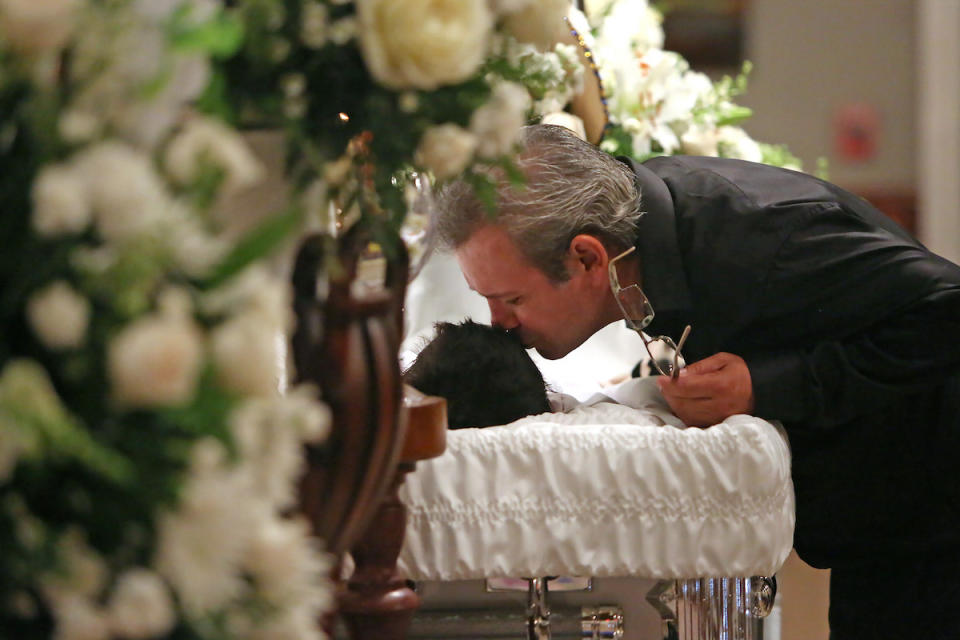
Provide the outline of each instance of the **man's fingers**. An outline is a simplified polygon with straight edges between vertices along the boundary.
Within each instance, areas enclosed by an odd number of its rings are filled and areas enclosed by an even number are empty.
[[[663,377],[657,379],[657,384],[671,408],[686,424],[700,426],[715,424],[736,413],[751,413],[754,405],[750,374],[745,362],[738,356],[726,353],[720,353],[693,364],[676,380]]]
[[[675,380],[668,377],[658,377],[657,381],[662,393],[666,396],[689,399],[702,398],[709,398],[725,392],[728,386],[722,369],[704,373],[694,372],[683,373]]]
[[[715,372],[724,368],[731,362],[731,354],[721,352],[708,357],[688,365],[680,372],[680,376],[689,375],[700,375]]]

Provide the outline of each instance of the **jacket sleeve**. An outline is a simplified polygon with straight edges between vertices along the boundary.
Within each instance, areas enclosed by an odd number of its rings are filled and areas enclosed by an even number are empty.
[[[804,215],[778,251],[760,293],[760,307],[764,322],[803,327],[775,348],[755,352],[746,357],[753,383],[756,415],[817,428],[830,428],[882,407],[884,400],[939,384],[960,370],[960,267],[933,254],[908,237],[835,204],[819,204]]]

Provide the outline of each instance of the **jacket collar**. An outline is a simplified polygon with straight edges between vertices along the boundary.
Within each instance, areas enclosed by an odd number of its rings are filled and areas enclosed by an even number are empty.
[[[633,172],[640,199],[641,208],[644,213],[637,226],[636,247],[641,258],[642,288],[652,304],[655,314],[651,329],[655,327],[661,332],[670,330],[673,325],[689,317],[692,303],[682,258],[679,249],[673,200],[668,188],[662,179],[649,168],[627,157],[622,156],[617,159],[629,166]]]

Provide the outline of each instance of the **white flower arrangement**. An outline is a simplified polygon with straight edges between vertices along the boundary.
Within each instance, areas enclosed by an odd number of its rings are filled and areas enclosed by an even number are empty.
[[[733,99],[744,91],[750,67],[748,62],[737,78],[726,77],[715,83],[705,74],[692,70],[681,55],[663,49],[662,14],[646,0],[594,0],[585,2],[585,14],[574,13],[571,17],[574,26],[592,48],[608,101],[609,125],[601,147],[610,153],[628,155],[641,160],[656,155],[683,154],[730,157],[800,169],[800,161],[780,145],[765,144],[753,140],[739,124],[751,116],[750,110],[735,103]]]
[[[268,266],[273,251],[302,228],[345,226],[356,219],[378,222],[383,245],[395,241],[408,209],[424,196],[402,176],[427,174],[440,181],[464,172],[481,186],[486,172],[472,170],[477,164],[509,167],[518,128],[531,116],[561,107],[584,81],[576,49],[562,45],[542,51],[523,39],[542,40],[559,24],[567,2],[376,0],[241,0],[226,7],[219,0],[0,0],[0,195],[9,214],[0,235],[0,555],[0,627],[17,637],[97,640],[129,638],[314,640],[324,636],[316,621],[332,606],[331,561],[295,510],[304,445],[322,443],[330,427],[330,413],[311,386],[287,387],[285,352],[293,321],[288,283]],[[257,184],[267,172],[243,140],[241,126],[271,126],[287,132],[292,190],[289,207],[240,235],[229,227],[217,204]],[[424,228],[423,212],[409,219]]]
[[[4,195],[21,219],[10,224],[4,240],[12,255],[3,265],[5,295],[2,317],[4,339],[0,363],[0,626],[18,635],[69,640],[169,637],[322,638],[315,621],[330,605],[329,562],[305,522],[288,516],[302,464],[302,444],[323,441],[329,424],[328,410],[307,387],[282,393],[278,337],[291,327],[286,281],[263,274],[258,254],[222,267],[239,246],[209,214],[215,195],[239,190],[260,180],[262,169],[237,132],[220,120],[189,113],[209,81],[216,46],[199,46],[214,33],[220,43],[237,33],[236,22],[215,2],[0,2],[0,159]],[[261,290],[239,287],[254,272]]]

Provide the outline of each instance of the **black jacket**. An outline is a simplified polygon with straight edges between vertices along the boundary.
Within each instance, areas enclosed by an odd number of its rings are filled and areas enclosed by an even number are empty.
[[[647,332],[678,337],[685,323],[693,326],[684,353],[689,363],[721,351],[736,353],[747,361],[753,383],[756,416],[782,421],[790,437],[797,504],[796,549],[809,564],[822,567],[865,561],[882,553],[887,559],[960,548],[960,299],[960,267],[933,254],[866,201],[835,186],[802,173],[737,160],[676,156],[651,159],[641,165],[624,158],[636,173],[644,215],[637,231],[643,286],[657,315]]]

